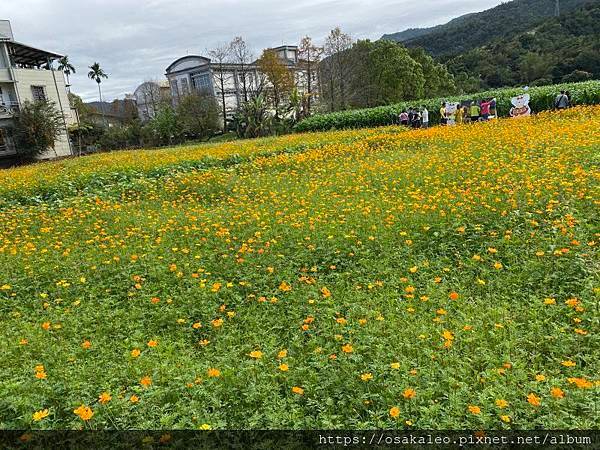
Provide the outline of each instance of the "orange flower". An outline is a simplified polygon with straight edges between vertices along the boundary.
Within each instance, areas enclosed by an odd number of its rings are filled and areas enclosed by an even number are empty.
[[[561,389],[557,387],[553,387],[550,392],[553,398],[564,398],[565,396],[565,392]]]
[[[292,387],[292,392],[299,395],[303,395],[304,393],[304,389],[300,387],[296,386],[293,386],[295,387]]]
[[[221,371],[219,369],[213,368],[209,368],[207,372],[208,376],[211,377],[218,377],[221,375]]]
[[[288,283],[286,281],[282,281],[279,287],[279,291],[280,290],[283,292],[288,292],[292,290],[292,286]]]
[[[88,340],[84,340],[81,345],[81,346],[83,349],[87,349],[91,348],[92,343]]]
[[[130,352],[131,356],[131,357],[136,358],[140,356],[141,352],[138,348],[134,349]]]
[[[152,381],[151,377],[147,376],[145,376],[140,380],[140,384],[145,387],[149,387],[152,383]]]
[[[112,398],[112,396],[107,392],[103,392],[99,397],[99,401],[101,404],[105,404],[109,402]]]
[[[536,407],[541,405],[541,399],[534,394],[535,393],[531,393],[527,395],[527,400],[531,405],[536,406]]]
[[[570,360],[564,360],[566,361],[562,361],[561,364],[566,367],[572,367],[576,366],[576,363]]]
[[[76,415],[80,417],[81,420],[85,421],[89,421],[92,417],[94,413],[93,412],[91,408],[83,404],[77,408],[73,411]]]
[[[279,365],[279,370],[285,372],[289,370],[289,366],[286,364],[284,363]]]
[[[449,298],[452,300],[457,300],[459,298],[459,294],[458,293],[453,291],[449,294]]]
[[[330,290],[326,287],[322,287],[320,291],[322,295],[324,298],[328,298],[331,297],[331,294]]]
[[[212,326],[216,328],[221,327],[223,323],[223,319],[219,318],[211,321]]]
[[[468,408],[469,412],[475,415],[477,415],[481,413],[481,410],[479,406],[473,405],[469,405]]]
[[[389,412],[389,414],[392,418],[396,418],[399,417],[400,413],[400,409],[397,407],[392,407]]]
[[[43,371],[36,371],[35,376],[38,379],[46,379],[47,377],[47,376],[46,372],[42,370]]]
[[[149,341],[148,341],[147,345],[149,346],[147,347],[152,347],[152,348],[157,346],[158,344],[159,343],[155,340],[151,340]]]
[[[342,351],[345,353],[351,353],[353,352],[353,348],[352,345],[348,344],[344,344],[346,345],[342,346]]]
[[[200,322],[195,322],[192,326],[192,328],[197,329],[201,328],[202,326]]]
[[[278,353],[277,358],[281,359],[287,357],[287,349],[283,349],[285,350],[282,350]]]
[[[41,325],[44,330],[49,330],[51,326],[51,323],[49,322],[43,322],[45,323],[41,323],[43,324]]]
[[[133,396],[132,394],[129,400],[132,403],[138,403],[139,401],[139,397],[137,395],[133,394]]]
[[[415,390],[411,388],[408,388],[404,390],[403,394],[402,394],[405,399],[411,399],[416,397],[416,392]]]

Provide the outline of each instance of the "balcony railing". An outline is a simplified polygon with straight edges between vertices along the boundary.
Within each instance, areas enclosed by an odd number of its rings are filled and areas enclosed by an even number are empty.
[[[0,102],[0,117],[5,116],[13,116],[19,113],[19,106],[17,102]]]

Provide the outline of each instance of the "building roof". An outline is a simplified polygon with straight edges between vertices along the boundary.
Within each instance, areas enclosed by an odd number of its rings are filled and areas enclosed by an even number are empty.
[[[12,62],[16,64],[31,66],[39,66],[47,63],[50,61],[61,58],[63,55],[39,49],[17,42],[13,40],[9,40],[7,44],[9,54]]]

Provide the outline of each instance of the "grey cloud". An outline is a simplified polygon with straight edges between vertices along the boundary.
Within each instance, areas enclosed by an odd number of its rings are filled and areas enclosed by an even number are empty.
[[[89,101],[97,98],[96,84],[86,78],[87,67],[97,60],[111,77],[102,84],[106,99],[112,99],[133,91],[143,80],[161,78],[167,65],[175,59],[189,53],[201,54],[221,42],[227,42],[237,35],[243,36],[257,56],[264,47],[297,43],[303,35],[309,35],[321,42],[331,28],[339,26],[355,38],[378,39],[382,34],[399,31],[411,27],[432,26],[464,13],[486,9],[499,4],[502,0],[330,0],[298,0],[291,2],[271,0],[9,0],[2,0],[1,18],[11,20],[16,39],[31,45],[68,55],[78,70],[72,78],[73,90]]]

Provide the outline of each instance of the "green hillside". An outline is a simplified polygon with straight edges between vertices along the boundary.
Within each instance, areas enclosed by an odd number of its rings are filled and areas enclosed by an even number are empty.
[[[563,15],[547,19],[535,27],[509,37],[498,39],[487,45],[473,49],[447,61],[448,69],[456,75],[463,73],[480,78],[484,88],[492,88],[525,84],[546,84],[563,82],[580,81],[593,78],[600,78],[600,2],[596,1],[576,10]]]
[[[461,20],[452,21],[442,26],[432,28],[429,33],[406,40],[406,36],[401,33],[386,35],[386,39],[402,41],[409,47],[423,47],[434,56],[447,58],[470,50],[498,39],[513,36],[531,28],[544,19],[553,16],[555,12],[555,2],[551,0],[514,0],[485,11],[470,15]],[[560,5],[562,14],[568,13],[591,1],[587,0],[561,0]],[[596,0],[590,3],[598,3]]]

